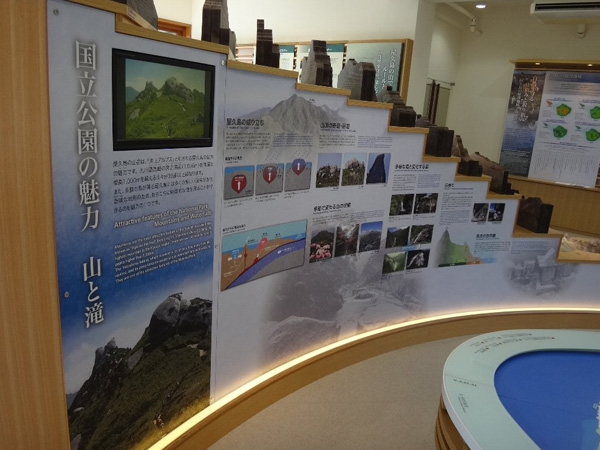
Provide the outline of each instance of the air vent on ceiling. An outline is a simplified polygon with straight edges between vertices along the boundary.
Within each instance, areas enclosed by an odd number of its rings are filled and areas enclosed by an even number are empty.
[[[534,1],[531,5],[531,15],[545,23],[575,23],[579,24],[590,23],[600,23],[600,1],[594,0],[581,0],[573,2],[554,0],[544,0],[540,1]]]

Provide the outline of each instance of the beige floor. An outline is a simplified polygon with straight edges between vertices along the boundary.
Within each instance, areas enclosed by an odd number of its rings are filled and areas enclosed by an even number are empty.
[[[272,450],[303,449],[317,450],[390,449],[435,450],[434,428],[441,391],[442,373],[444,362],[452,349],[472,336],[464,336],[410,347],[372,358],[344,369],[319,380],[282,399],[248,420],[212,446],[210,450]]]

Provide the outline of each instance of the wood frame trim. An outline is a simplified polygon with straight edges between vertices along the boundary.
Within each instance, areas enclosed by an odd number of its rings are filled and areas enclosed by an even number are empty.
[[[0,100],[8,109],[0,124],[3,143],[0,170],[0,277],[0,341],[4,350],[0,354],[0,372],[4,381],[0,384],[0,396],[4,413],[0,425],[0,449],[70,449],[63,371],[52,190],[49,111],[47,16],[48,3],[43,0],[8,0],[3,3],[3,13],[0,17],[0,33],[3,44],[0,49],[0,74],[4,87],[0,93]]]
[[[158,31],[166,31],[174,33],[179,36],[191,38],[191,32],[192,26],[191,24],[160,18],[158,18]]]
[[[508,61],[515,65],[515,69],[540,70],[545,71],[549,70],[564,71],[577,71],[598,72],[600,69],[600,61],[596,60],[563,60],[541,59],[512,59]]]
[[[297,82],[295,86],[296,90],[311,92],[330,94],[337,95],[343,95],[347,97],[351,96],[351,91],[348,89],[343,89],[304,83]]]
[[[409,127],[400,127],[388,125],[388,132],[405,133],[415,133],[428,135],[429,133],[429,128]]]
[[[249,63],[242,62],[231,59],[227,60],[227,68],[229,69],[242,70],[259,73],[265,74],[285,77],[293,79],[297,79],[299,73],[292,71],[266,66]]]
[[[124,4],[109,0],[65,0],[75,3],[90,7],[107,11],[124,16],[131,20],[135,24],[146,29],[153,30],[157,30],[140,15],[131,8],[125,4]]]
[[[265,408],[302,387],[345,367],[391,351],[414,345],[452,337],[509,329],[536,328],[564,328],[599,329],[600,309],[576,308],[564,309],[540,308],[485,311],[449,315],[418,320],[384,328],[347,339],[310,353],[278,368],[258,378],[214,403],[178,429],[153,446],[149,450],[194,450],[207,448],[243,422]]]
[[[224,45],[178,36],[163,33],[153,29],[147,29],[125,22],[119,15],[115,15],[115,32],[148,39],[170,43],[177,45],[194,48],[227,55],[229,54],[229,47]]]

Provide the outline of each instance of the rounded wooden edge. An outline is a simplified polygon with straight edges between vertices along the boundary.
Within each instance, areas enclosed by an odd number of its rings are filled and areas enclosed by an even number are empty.
[[[510,200],[520,200],[521,198],[522,197],[518,194],[500,194],[493,192],[489,191],[485,198],[489,199]]]
[[[570,184],[566,184],[553,181],[539,179],[509,174],[508,179],[514,182],[521,182],[537,184],[542,184],[560,187],[562,188],[588,191],[593,193],[600,192],[600,189],[593,187],[588,187]]]
[[[429,129],[427,128],[413,127],[406,127],[388,126],[388,131],[390,132],[403,133],[410,133],[429,134]]]
[[[454,179],[456,180],[454,181],[471,182],[489,182],[491,181],[491,177],[487,175],[476,176],[456,175],[455,175]]]
[[[418,344],[459,336],[510,329],[533,328],[560,328],[599,329],[600,309],[582,308],[537,308],[470,312],[420,319],[384,328],[340,341],[312,352],[271,371],[215,402],[154,445],[150,450],[194,450],[207,448],[242,423],[265,408],[302,387],[336,371],[362,361],[391,351]]]
[[[351,90],[347,89],[343,89],[325,86],[316,85],[312,84],[297,82],[295,86],[297,90],[312,92],[329,94],[338,95],[342,95],[348,97],[351,95]]]
[[[265,66],[242,62],[231,59],[227,61],[227,65],[228,69],[232,69],[243,70],[277,76],[280,76],[293,79],[298,79],[298,72],[277,68]]]
[[[424,154],[422,158],[423,163],[424,162],[431,162],[435,163],[440,162],[445,162],[460,163],[461,161],[460,157],[451,156],[449,157],[443,157],[435,156]]]
[[[348,106],[364,107],[384,109],[390,110],[394,108],[392,103],[386,103],[373,101],[369,101],[353,99],[348,98],[347,102]]]

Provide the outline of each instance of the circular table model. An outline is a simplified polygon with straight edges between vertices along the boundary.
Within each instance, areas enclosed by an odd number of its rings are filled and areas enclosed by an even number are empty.
[[[600,332],[587,331],[552,330],[513,330],[485,334],[471,339],[462,344],[451,353],[444,366],[442,396],[436,426],[436,444],[438,449],[527,450],[533,449],[554,450],[600,450]]]

